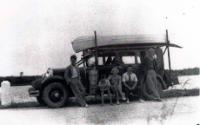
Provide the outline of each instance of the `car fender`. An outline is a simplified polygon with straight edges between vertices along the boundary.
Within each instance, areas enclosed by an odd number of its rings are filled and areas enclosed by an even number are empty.
[[[40,90],[42,90],[44,87],[53,82],[59,82],[66,86],[67,88],[68,85],[63,77],[59,76],[51,76],[47,78],[42,81],[41,84]]]

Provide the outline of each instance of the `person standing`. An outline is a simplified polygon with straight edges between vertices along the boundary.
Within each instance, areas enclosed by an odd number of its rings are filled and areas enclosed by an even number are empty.
[[[124,63],[122,60],[122,58],[119,53],[115,53],[115,57],[112,61],[112,65],[116,66],[114,67],[118,69],[118,70],[120,74],[120,70],[121,72],[123,68],[122,66]],[[119,87],[119,94],[120,98],[124,101],[126,100],[125,95],[122,90],[122,84],[119,84],[118,89]]]
[[[64,77],[66,81],[69,85],[73,93],[74,94],[77,101],[82,107],[88,107],[88,105],[85,100],[84,97],[85,93],[85,89],[81,82],[80,72],[77,66],[76,65],[77,58],[76,55],[73,55],[70,57],[71,65],[66,68],[64,75]]]
[[[119,96],[123,96],[122,93],[121,86],[120,88],[121,84],[121,76],[117,73],[119,73],[119,71],[117,67],[115,67],[111,70],[112,76],[111,74],[108,78],[110,81],[111,86],[111,90],[114,92],[116,99],[117,104],[119,105],[120,104],[119,100]]]
[[[132,67],[128,67],[127,70],[128,71],[124,73],[122,77],[123,86],[126,98],[126,102],[129,103],[129,98],[131,91],[132,93],[135,88],[136,88],[138,80],[136,75],[134,72],[133,74]]]
[[[144,77],[145,76],[142,84],[141,89],[142,98],[146,100],[162,101],[161,100],[160,95],[162,90],[161,90],[160,86],[161,83],[158,81],[156,71],[155,73],[154,60],[154,55],[155,53],[153,48],[151,48],[145,53],[144,64],[145,73]]]

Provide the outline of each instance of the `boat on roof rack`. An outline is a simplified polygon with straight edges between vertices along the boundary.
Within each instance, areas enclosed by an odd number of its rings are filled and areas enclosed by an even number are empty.
[[[172,47],[176,47],[181,48],[181,47],[175,44],[169,43],[167,42],[166,35],[162,34],[138,34],[136,35],[122,35],[108,36],[82,36],[77,38],[73,41],[72,42],[72,46],[74,50],[77,53],[86,50],[91,49],[91,50],[96,48],[97,45],[98,47],[98,49],[101,50],[109,49],[113,48],[120,49],[125,49],[132,48],[130,49],[137,48],[143,48],[158,47],[167,46]],[[95,37],[96,37],[96,46],[95,43]]]

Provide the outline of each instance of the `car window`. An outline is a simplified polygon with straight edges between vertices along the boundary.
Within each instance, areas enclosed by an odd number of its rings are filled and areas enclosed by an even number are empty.
[[[114,59],[114,56],[107,56],[109,57],[105,57],[105,65],[110,65],[111,64],[113,59]]]
[[[141,64],[141,61],[140,56],[137,56],[137,60],[138,64]]]
[[[87,62],[88,66],[90,66],[94,64],[95,64],[95,57],[93,56],[94,57],[90,57]],[[98,57],[98,65],[104,65],[103,61],[103,57]]]
[[[104,65],[103,61],[103,57],[98,57],[98,65]]]
[[[126,64],[135,64],[135,56],[123,56],[122,59],[123,63]]]
[[[90,57],[87,61],[88,66],[93,66],[91,65],[95,64],[95,57],[93,56],[94,57]]]

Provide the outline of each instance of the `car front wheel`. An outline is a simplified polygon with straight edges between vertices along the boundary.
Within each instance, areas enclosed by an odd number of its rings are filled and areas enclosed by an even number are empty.
[[[52,82],[54,83],[51,83],[44,88],[43,91],[42,97],[44,101],[45,104],[49,107],[54,108],[58,108],[64,106],[66,101],[68,97],[68,92],[67,94],[66,88],[62,83],[56,82]]]

